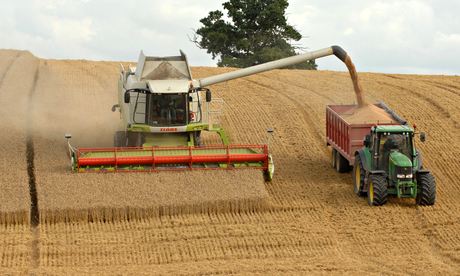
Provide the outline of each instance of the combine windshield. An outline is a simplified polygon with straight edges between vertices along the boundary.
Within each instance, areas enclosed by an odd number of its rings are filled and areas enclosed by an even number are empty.
[[[187,93],[182,93],[180,94],[148,94],[147,99],[147,113],[146,111],[147,124],[153,126],[172,126],[187,125],[187,118],[186,114],[188,114],[186,101],[187,99]]]

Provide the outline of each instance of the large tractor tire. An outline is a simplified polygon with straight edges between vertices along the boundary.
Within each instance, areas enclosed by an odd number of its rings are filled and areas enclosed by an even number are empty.
[[[362,161],[359,155],[356,155],[353,170],[353,171],[354,193],[361,197],[366,195],[366,192],[363,190],[364,188],[365,171],[363,166]]]
[[[331,155],[331,165],[333,169],[336,169],[336,165],[337,151],[336,149],[332,148]]]
[[[371,206],[379,206],[384,205],[387,201],[388,193],[387,189],[388,187],[386,177],[382,175],[371,175],[369,179],[367,196],[368,194],[368,204]]]
[[[336,168],[337,172],[342,173],[348,172],[350,170],[350,166],[348,160],[342,156],[343,155],[339,152],[337,152],[336,155]]]
[[[430,173],[425,173],[427,174],[422,174],[418,176],[418,182],[417,180],[418,188],[416,199],[416,204],[419,205],[425,206],[434,205],[436,200],[436,185],[435,180],[432,174]]]
[[[125,147],[127,142],[126,137],[126,132],[124,131],[116,131],[114,135],[114,146],[117,147]]]

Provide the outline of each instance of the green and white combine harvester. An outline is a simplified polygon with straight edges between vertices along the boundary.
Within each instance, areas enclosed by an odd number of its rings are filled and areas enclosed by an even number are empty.
[[[348,57],[345,51],[337,45],[327,48],[262,64],[222,74],[194,80],[185,54],[181,51],[180,56],[162,57],[145,56],[141,51],[137,66],[126,69],[121,66],[118,89],[118,104],[113,106],[112,111],[119,110],[121,119],[119,130],[114,134],[114,148],[77,148],[69,144],[72,168],[73,172],[127,172],[187,169],[227,169],[254,168],[263,170],[267,181],[273,179],[274,165],[268,145],[235,145],[230,143],[227,135],[218,120],[220,109],[223,105],[223,99],[212,99],[211,92],[207,86],[254,74],[288,66],[327,56],[334,55],[344,62]],[[202,145],[201,136],[202,131],[214,132],[218,134],[222,143],[218,145]]]

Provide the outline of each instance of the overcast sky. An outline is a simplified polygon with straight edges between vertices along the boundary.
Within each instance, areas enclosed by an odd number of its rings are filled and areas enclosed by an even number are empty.
[[[191,64],[195,66],[214,66],[217,62],[212,60],[205,50],[201,50],[188,40],[187,34],[192,35],[192,29],[200,28],[199,20],[207,15],[209,11],[222,8],[223,1],[148,0],[17,0],[15,1],[3,1],[0,10],[0,48],[26,49],[41,57],[106,60],[136,60],[140,49],[151,55],[177,55],[180,48],[185,51]],[[340,45],[348,51],[360,71],[397,73],[436,74],[460,74],[460,0],[390,0],[386,1],[356,0],[291,0],[288,10],[288,21],[306,37],[299,43],[311,50],[322,48],[335,44]],[[332,57],[317,60],[320,69],[345,71],[345,67]]]

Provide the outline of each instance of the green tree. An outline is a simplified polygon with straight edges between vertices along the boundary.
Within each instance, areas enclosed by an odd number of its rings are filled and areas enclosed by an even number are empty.
[[[201,19],[200,22],[204,25],[195,31],[195,35],[192,40],[199,47],[205,49],[211,54],[213,59],[218,58],[218,66],[245,67],[295,55],[298,48],[291,43],[293,41],[298,41],[303,37],[292,25],[287,24],[286,13],[286,9],[289,5],[287,0],[231,0],[222,4],[227,13],[228,20],[225,20],[223,12],[218,10],[210,12],[207,17]],[[305,62],[291,68],[314,69],[317,67],[315,61]]]

